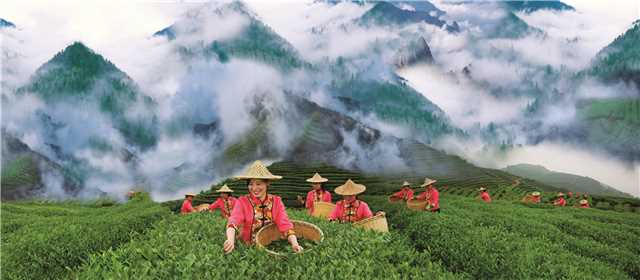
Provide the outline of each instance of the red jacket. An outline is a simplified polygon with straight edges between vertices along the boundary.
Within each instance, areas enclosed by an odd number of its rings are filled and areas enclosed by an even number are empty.
[[[405,200],[412,200],[414,196],[414,193],[412,189],[403,189],[393,194],[392,197],[394,197]]]
[[[229,197],[226,201],[222,198],[220,196],[214,203],[209,206],[209,210],[213,212],[216,209],[220,209],[222,217],[227,218],[229,217],[237,201],[237,198],[233,197]]]
[[[181,207],[180,213],[185,214],[190,213],[195,211],[193,207],[192,206],[192,202],[189,200],[185,199]]]
[[[313,190],[309,191],[306,197],[305,207],[308,209],[309,213],[313,212],[314,201],[318,201],[329,202],[329,204],[332,200],[330,192],[323,190],[321,195],[317,195],[319,193]]]
[[[337,220],[341,222],[354,222],[362,220],[373,216],[373,213],[365,202],[360,200],[355,200],[349,204],[344,200],[340,200],[337,204],[335,208],[329,216],[329,220]]]
[[[433,211],[439,209],[439,193],[436,188],[432,188],[430,191],[426,191],[415,198],[418,200],[427,200],[431,206],[431,211]]]
[[[262,202],[252,194],[238,198],[228,220],[228,227],[233,227],[237,229],[242,226],[240,235],[242,240],[249,244],[253,244],[253,235],[262,227],[271,223],[275,223],[279,231],[284,235],[292,234],[293,225],[290,221],[286,212],[284,204],[279,196],[269,195]]]
[[[558,198],[558,199],[554,201],[554,205],[559,206],[566,206],[566,200],[563,198],[562,197]]]
[[[482,192],[480,196],[481,199],[486,202],[491,202],[492,200],[488,192]]]

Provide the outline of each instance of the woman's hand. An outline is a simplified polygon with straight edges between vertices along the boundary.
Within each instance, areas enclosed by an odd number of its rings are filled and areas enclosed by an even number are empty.
[[[294,252],[297,253],[301,252],[305,249],[303,247],[298,244],[297,237],[294,235],[290,235],[288,238],[288,240],[291,245]]]
[[[227,238],[224,243],[223,245],[223,249],[226,254],[227,254],[233,251],[235,247],[235,229],[231,227],[228,227],[226,231]]]

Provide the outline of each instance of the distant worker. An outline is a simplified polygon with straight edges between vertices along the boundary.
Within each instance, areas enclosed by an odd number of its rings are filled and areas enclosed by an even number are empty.
[[[590,208],[589,201],[585,199],[583,199],[579,201],[579,208]]]
[[[405,201],[412,200],[414,196],[414,193],[409,182],[405,181],[402,186],[401,190],[391,195],[391,199],[392,201],[403,200]]]
[[[322,184],[328,181],[328,179],[323,177],[316,172],[311,178],[306,179],[307,182],[311,183],[312,190],[307,193],[306,199],[304,202],[304,206],[308,209],[308,213],[311,214],[314,209],[314,202],[325,202],[332,203],[332,197],[330,192],[325,190]]]
[[[188,214],[194,212],[195,212],[195,210],[192,206],[192,201],[195,196],[196,195],[192,193],[188,193],[185,195],[185,199],[180,210],[181,214]]]
[[[335,188],[334,192],[342,196],[344,198],[337,202],[336,206],[327,219],[331,221],[337,221],[341,223],[353,223],[373,216],[373,214],[366,202],[358,199],[357,196],[366,190],[366,186],[356,183],[350,179],[348,179],[345,184]]]
[[[561,191],[557,196],[558,198],[552,203],[556,206],[560,206],[562,207],[566,206],[566,200],[564,199],[564,195]]]
[[[438,181],[429,178],[425,178],[425,182],[420,186],[425,187],[425,192],[419,195],[414,199],[419,200],[425,200],[428,202],[426,210],[433,212],[440,212],[439,201],[439,194],[438,190],[433,185]]]
[[[525,196],[522,200],[522,202],[527,203],[540,203],[541,197],[541,193],[537,191],[536,191],[534,192],[533,192],[529,195]]]
[[[485,202],[488,203],[490,203],[492,200],[487,190],[487,188],[483,187],[482,187],[479,189],[480,193],[479,198]]]
[[[230,216],[233,209],[238,199],[231,195],[234,191],[225,184],[219,189],[215,192],[220,193],[220,197],[212,204],[209,207],[209,211],[213,212],[217,209],[220,209],[222,217],[226,219]]]

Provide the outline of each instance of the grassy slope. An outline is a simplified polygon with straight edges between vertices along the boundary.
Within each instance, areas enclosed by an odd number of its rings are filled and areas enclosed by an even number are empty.
[[[29,155],[22,155],[10,162],[2,168],[1,176],[2,186],[2,192],[12,193],[18,190],[21,186],[36,186],[40,181],[40,175],[36,160]]]
[[[601,100],[593,100],[585,103],[578,107],[577,116],[585,125],[587,141],[613,151],[622,156],[628,156],[637,158],[640,154],[640,136],[640,99],[605,99]]]
[[[519,165],[510,166],[504,169],[503,170],[512,174],[536,180],[555,187],[565,188],[574,192],[585,192],[593,194],[606,195],[625,197],[630,197],[630,195],[604,185],[597,181],[591,178],[565,173],[551,171],[541,166],[525,164],[517,164]]]

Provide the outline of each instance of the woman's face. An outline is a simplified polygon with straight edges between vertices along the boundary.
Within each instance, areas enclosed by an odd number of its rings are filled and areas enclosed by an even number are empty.
[[[248,187],[250,193],[257,197],[262,198],[266,195],[267,187],[269,186],[269,182],[268,180],[256,179],[250,179]]]
[[[355,195],[345,195],[344,198],[346,201],[350,202],[354,200],[355,200]]]
[[[319,183],[313,183],[312,185],[312,189],[316,191],[320,190],[321,188],[321,184]]]
[[[224,199],[227,199],[229,197],[229,193],[221,193],[221,197]]]

